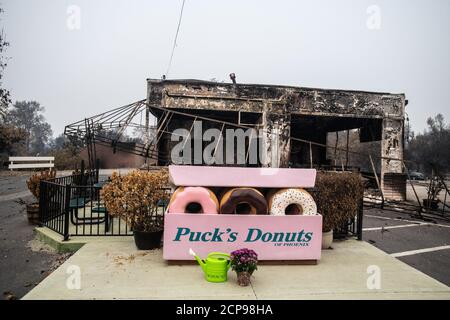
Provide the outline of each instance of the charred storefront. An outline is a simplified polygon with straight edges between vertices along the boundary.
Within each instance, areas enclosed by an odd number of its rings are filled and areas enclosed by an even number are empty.
[[[404,94],[399,94],[268,85],[237,84],[232,77],[234,83],[223,83],[194,80],[158,80],[148,79],[147,102],[147,111],[157,118],[156,130],[162,131],[154,149],[158,165],[166,165],[172,163],[172,150],[180,142],[173,138],[173,132],[182,128],[192,139],[194,130],[204,132],[212,128],[220,132],[221,148],[214,148],[214,154],[225,152],[224,145],[230,137],[225,133],[229,128],[240,129],[254,128],[263,135],[264,140],[256,145],[272,161],[266,162],[250,163],[248,153],[253,136],[246,141],[245,163],[237,161],[234,165],[285,167],[345,168],[358,167],[363,171],[376,171],[386,199],[406,199],[406,178],[403,161],[403,130],[406,100]],[[193,151],[187,160],[190,164],[209,165],[202,157],[195,159]],[[206,148],[210,141],[201,141],[201,148]],[[144,145],[150,145],[149,138]],[[196,125],[201,120],[201,126]]]
[[[89,166],[93,168],[98,158],[102,163],[99,146],[111,148],[116,157],[127,152],[144,158],[146,167],[176,164],[233,166],[314,168],[326,170],[358,170],[371,176],[371,180],[386,199],[404,200],[406,196],[406,167],[403,160],[404,139],[403,132],[406,100],[404,94],[395,94],[371,92],[238,83],[231,76],[233,83],[224,83],[193,80],[147,80],[147,98],[85,119],[66,126],[65,135],[75,143],[86,147]],[[178,159],[174,154],[183,154]],[[135,137],[130,140],[130,133]]]

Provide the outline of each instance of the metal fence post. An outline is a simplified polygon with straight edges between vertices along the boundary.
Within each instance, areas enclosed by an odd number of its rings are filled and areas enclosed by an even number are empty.
[[[40,180],[39,191],[39,226],[42,227],[43,225],[43,219],[44,213],[47,208],[45,206],[46,203],[45,198],[46,192],[47,190],[45,182],[42,180]]]
[[[81,160],[80,175],[80,179],[79,184],[81,185],[85,185],[85,164],[84,160]]]
[[[65,198],[64,217],[64,229],[63,233],[64,241],[70,240],[69,239],[69,227],[70,211],[70,207],[71,189],[71,185],[69,184],[65,186]]]
[[[357,220],[357,238],[358,240],[362,240],[363,222],[364,206],[363,197],[362,197],[359,203],[358,213]]]
[[[95,179],[95,183],[98,183],[99,181],[99,173],[100,163],[100,159],[97,158],[96,161],[96,168],[95,168],[96,170],[95,175],[96,173]]]

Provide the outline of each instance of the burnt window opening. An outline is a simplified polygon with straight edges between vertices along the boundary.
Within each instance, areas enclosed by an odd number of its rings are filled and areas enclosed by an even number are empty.
[[[238,125],[253,126],[262,124],[262,113],[258,112],[251,112],[239,111],[238,116]]]

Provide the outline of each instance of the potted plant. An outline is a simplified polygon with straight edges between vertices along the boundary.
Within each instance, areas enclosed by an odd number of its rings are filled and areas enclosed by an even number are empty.
[[[126,220],[133,232],[136,245],[139,250],[148,250],[160,247],[163,231],[163,224],[164,212],[160,202],[165,202],[169,199],[169,195],[166,191],[168,183],[168,171],[165,169],[153,172],[148,172],[135,170],[124,176],[121,176],[114,172],[111,177],[111,181],[106,184],[101,191],[102,196],[109,214],[114,217],[118,217]]]
[[[237,281],[240,286],[248,286],[251,282],[250,278],[254,271],[257,270],[258,257],[255,251],[250,249],[244,248],[231,252],[230,256],[231,262],[231,269],[237,273]]]
[[[347,172],[319,172],[317,175],[315,188],[312,193],[317,205],[319,213],[323,215],[322,238],[322,249],[326,249],[330,248],[333,240],[333,230],[338,228],[347,222],[357,214],[360,202],[363,196],[364,188],[362,181],[359,174]]]
[[[330,249],[333,241],[333,224],[329,215],[323,215],[322,239],[322,249]]]
[[[40,188],[40,180],[47,180],[55,178],[56,174],[56,171],[42,171],[42,172],[34,174],[27,180],[27,186],[29,190],[35,198],[35,202],[31,203],[23,203],[27,205],[26,206],[27,216],[29,223],[35,225],[39,223],[39,210]]]
[[[444,186],[442,180],[437,177],[433,177],[430,181],[430,183],[427,187],[427,199],[422,199],[424,207],[434,210],[438,210],[439,201],[438,197],[440,192],[444,189]]]

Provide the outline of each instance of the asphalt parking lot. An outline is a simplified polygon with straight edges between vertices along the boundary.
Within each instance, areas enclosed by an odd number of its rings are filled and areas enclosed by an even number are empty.
[[[33,199],[26,186],[26,181],[29,177],[29,173],[10,173],[0,172],[0,284],[0,299],[18,299],[23,296],[45,278],[49,273],[62,263],[69,256],[58,254],[48,247],[35,240],[34,227],[28,223],[24,205],[17,203],[17,200],[22,199],[27,202],[32,202]]]
[[[409,214],[382,210],[381,209],[364,209],[363,232],[363,240],[392,255],[402,261],[426,274],[447,285],[450,286],[450,223],[440,219],[432,219],[433,221],[425,221],[411,218]]]

